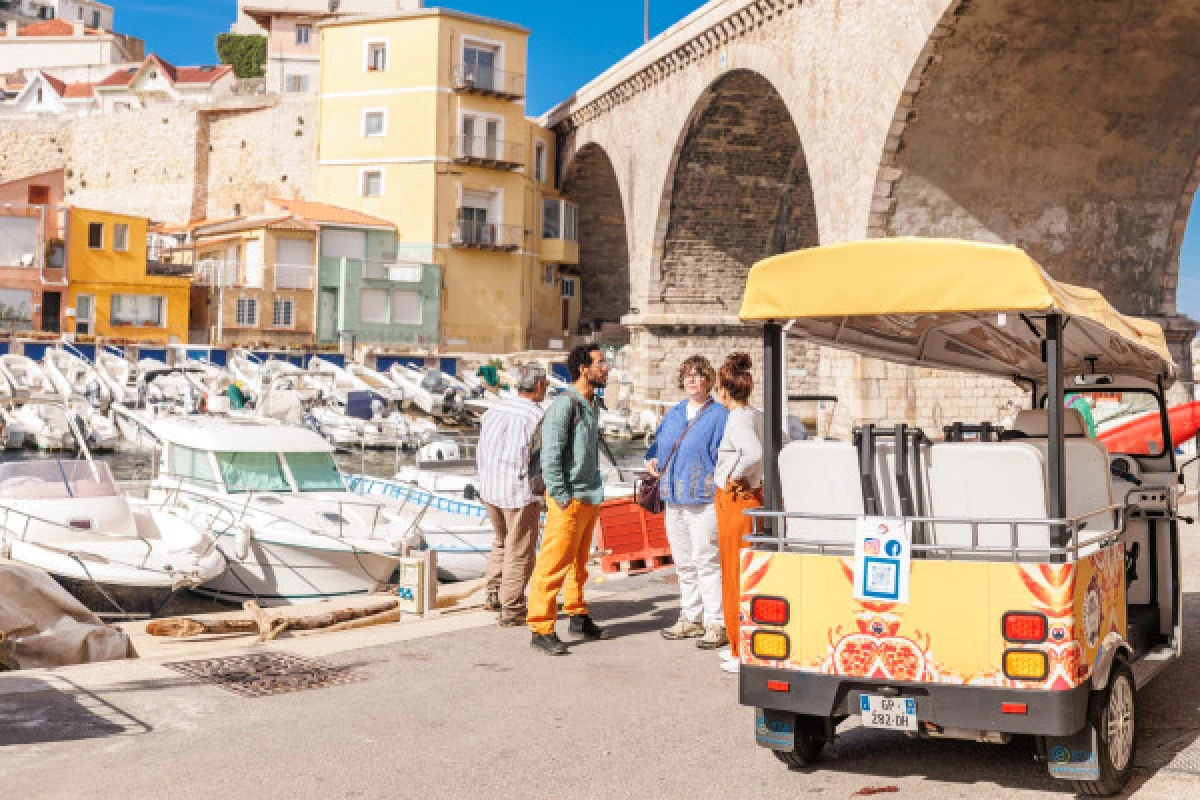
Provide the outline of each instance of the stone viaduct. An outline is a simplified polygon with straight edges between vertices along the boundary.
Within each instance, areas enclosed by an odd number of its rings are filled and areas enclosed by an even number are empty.
[[[717,355],[737,346],[758,353],[757,335],[739,326],[736,316],[745,275],[756,259],[789,249],[867,237],[941,235],[1020,244],[1059,278],[1099,289],[1123,311],[1159,320],[1190,374],[1190,357],[1183,357],[1196,326],[1175,308],[1181,242],[1197,184],[1200,125],[1200,2],[1183,0],[713,0],[609,70],[545,116],[559,133],[562,188],[582,206],[580,228],[585,328],[622,321],[630,333],[635,392],[643,399],[677,396],[668,373],[681,354],[694,350]],[[990,381],[873,364],[849,355],[794,347],[792,388],[840,394],[842,416],[907,418],[932,426],[943,420],[914,412],[933,398],[944,416],[1002,417],[1016,394]]]

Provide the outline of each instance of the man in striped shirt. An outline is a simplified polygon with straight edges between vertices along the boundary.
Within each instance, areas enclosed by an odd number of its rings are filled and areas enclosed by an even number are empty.
[[[527,363],[520,368],[517,384],[518,396],[504,400],[484,414],[477,453],[480,498],[485,505],[495,534],[486,574],[487,597],[484,609],[500,612],[499,624],[509,628],[524,625],[526,613],[526,587],[533,569],[541,502],[531,491],[527,476],[530,442],[542,419],[543,411],[540,404],[545,398],[548,384],[545,369]]]

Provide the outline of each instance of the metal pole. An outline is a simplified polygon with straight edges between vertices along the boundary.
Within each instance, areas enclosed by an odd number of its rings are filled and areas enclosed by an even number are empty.
[[[783,330],[779,323],[769,321],[764,327],[764,398],[765,402],[764,437],[764,496],[766,509],[772,511],[782,511],[781,489],[778,468],[778,458],[782,445],[782,436],[784,413],[783,391],[784,381]],[[770,532],[775,533],[776,520],[768,519],[766,523]]]
[[[650,0],[644,0],[644,43],[648,43],[650,39]]]
[[[1064,408],[1063,404],[1064,378],[1062,371],[1062,340],[1063,318],[1060,314],[1052,313],[1047,316],[1044,346],[1044,358],[1047,370],[1047,475],[1048,479],[1047,490],[1049,505],[1048,511],[1051,518],[1064,518],[1066,514],[1065,485]],[[1056,525],[1054,538],[1057,544],[1065,544],[1062,540],[1063,528]]]

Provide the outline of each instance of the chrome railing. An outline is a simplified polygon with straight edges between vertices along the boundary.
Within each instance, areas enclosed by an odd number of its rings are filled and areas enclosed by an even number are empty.
[[[452,137],[451,151],[455,160],[485,162],[508,166],[519,166],[523,164],[524,146],[522,142],[503,140],[486,136],[477,136],[460,135]]]
[[[274,286],[275,290],[284,289],[310,290],[314,288],[315,282],[315,267],[311,265],[297,265],[275,264],[274,269]]]
[[[259,264],[250,264],[241,261],[201,260],[195,265],[194,282],[199,285],[217,287],[264,288],[264,277],[267,265]]]
[[[522,244],[523,231],[520,225],[502,225],[459,218],[451,238],[451,244],[455,246],[491,249],[518,249]]]
[[[463,64],[456,68],[454,74],[454,89],[465,92],[492,95],[516,99],[525,96],[526,86],[526,76],[522,73],[509,72],[495,68]]]

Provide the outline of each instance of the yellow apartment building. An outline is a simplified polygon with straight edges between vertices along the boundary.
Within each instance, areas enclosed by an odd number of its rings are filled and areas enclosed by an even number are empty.
[[[149,250],[147,232],[149,221],[145,218],[72,207],[66,210],[65,239],[68,291],[64,330],[77,336],[161,343],[187,342],[191,266],[186,259],[175,260],[172,254]]]
[[[320,25],[322,54],[317,195],[321,201],[365,212],[397,224],[399,262],[439,264],[443,278],[439,338],[442,349],[501,353],[533,347],[563,347],[577,324],[581,289],[574,267],[578,260],[576,207],[562,200],[555,190],[554,134],[525,117],[526,53],[528,31],[513,24],[434,7],[384,16],[347,18]]]

